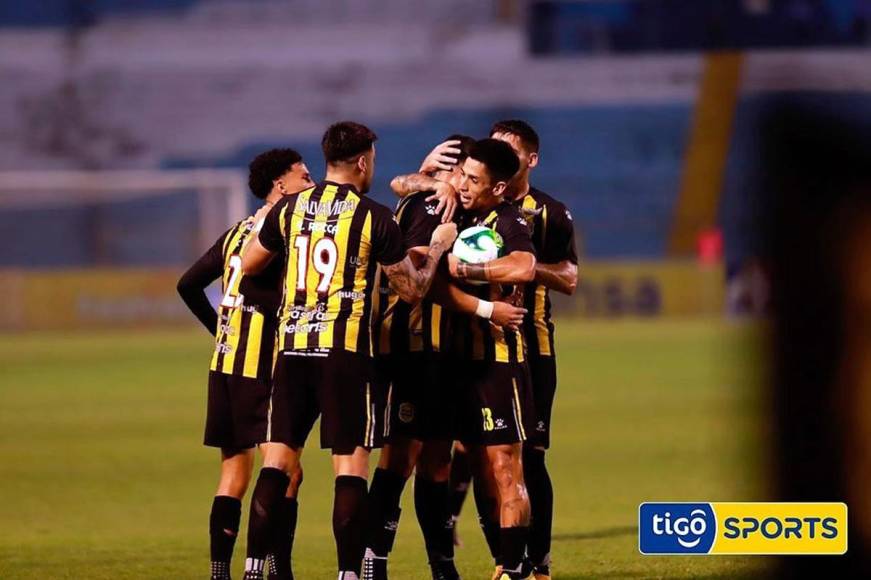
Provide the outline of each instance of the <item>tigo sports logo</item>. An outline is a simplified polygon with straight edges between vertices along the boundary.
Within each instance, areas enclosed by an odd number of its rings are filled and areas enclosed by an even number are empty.
[[[847,549],[847,506],[843,503],[743,503],[718,502],[714,503],[642,503],[639,508],[639,549],[642,554],[657,555],[715,554],[844,554]]]

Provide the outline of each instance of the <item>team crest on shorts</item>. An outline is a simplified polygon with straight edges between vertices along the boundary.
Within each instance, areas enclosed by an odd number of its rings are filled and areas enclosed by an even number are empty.
[[[399,407],[398,416],[401,422],[406,423],[410,423],[414,418],[414,405],[409,402],[402,402]]]

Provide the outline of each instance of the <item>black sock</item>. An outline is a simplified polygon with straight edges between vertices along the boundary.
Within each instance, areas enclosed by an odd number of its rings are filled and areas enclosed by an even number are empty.
[[[366,544],[377,557],[387,557],[393,546],[397,531],[400,512],[400,500],[407,479],[392,471],[376,467],[368,495],[368,515]]]
[[[353,572],[359,575],[363,556],[363,544],[362,540],[364,523],[367,491],[367,480],[360,477],[343,475],[336,477],[333,516],[333,528],[337,551],[338,566],[340,572]]]
[[[545,464],[545,451],[538,449],[525,449],[523,451],[524,477],[529,495],[532,518],[529,537],[529,557],[534,566],[550,566],[550,558],[553,511],[553,490],[551,480]]]
[[[449,505],[452,516],[456,519],[459,515],[466,498],[472,477],[469,463],[468,454],[465,452],[455,452],[452,460],[450,476],[450,501]]]
[[[281,503],[281,507],[274,522],[275,527],[273,536],[275,541],[270,553],[269,562],[269,580],[292,580],[293,576],[291,560],[293,544],[298,515],[298,503],[296,498],[285,497]]]
[[[261,469],[252,497],[248,527],[248,542],[245,578],[261,578],[266,556],[274,544],[274,526],[273,521],[277,514],[282,500],[289,484],[289,479],[283,470],[265,467]]]
[[[430,563],[453,559],[454,555],[453,536],[452,532],[453,522],[449,508],[449,482],[435,482],[424,478],[419,475],[415,477],[414,496],[416,513],[423,534]]]
[[[491,497],[483,487],[480,481],[476,480],[474,486],[473,493],[478,513],[478,520],[483,532],[492,557],[497,565],[500,563],[500,523],[498,515],[498,503],[496,499]]]
[[[522,565],[526,550],[529,528],[525,526],[521,527],[505,527],[500,529],[501,562],[503,567],[503,571],[509,573],[519,573]]]
[[[239,528],[241,513],[241,500],[230,496],[215,496],[212,504],[209,523],[211,562],[211,577],[217,579],[230,578],[229,571],[234,547]]]

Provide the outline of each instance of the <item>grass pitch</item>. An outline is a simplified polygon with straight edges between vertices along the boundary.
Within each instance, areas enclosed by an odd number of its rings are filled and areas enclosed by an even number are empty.
[[[208,573],[208,512],[217,476],[218,452],[201,446],[210,340],[200,329],[184,331],[8,335],[0,339],[0,578],[113,578],[206,578]],[[553,551],[555,578],[730,578],[764,576],[765,559],[742,557],[643,557],[637,551],[637,508],[640,501],[718,501],[764,499],[764,466],[755,331],[718,322],[577,323],[558,321],[559,385],[554,416],[554,446],[548,458],[556,493]],[[317,448],[315,437],[303,457],[305,472],[295,553],[295,572],[301,580],[334,578],[335,557],[330,525],[332,478],[328,455]],[[429,578],[409,491],[391,565],[395,580]],[[456,555],[465,579],[488,578],[492,567],[469,501],[458,528],[465,545]],[[247,518],[247,500],[234,563],[234,577],[241,577]]]

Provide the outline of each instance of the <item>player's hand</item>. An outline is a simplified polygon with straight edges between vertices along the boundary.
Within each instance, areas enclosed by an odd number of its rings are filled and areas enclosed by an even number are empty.
[[[428,174],[440,170],[451,171],[456,164],[456,159],[447,154],[460,154],[461,150],[455,146],[461,143],[457,140],[448,140],[437,145],[426,157],[422,163],[419,172]]]
[[[435,189],[435,193],[426,198],[426,201],[437,200],[438,202],[436,209],[436,213],[441,213],[441,222],[446,223],[452,221],[458,202],[458,194],[452,185],[446,182],[439,182]]]
[[[443,248],[447,249],[452,245],[458,234],[456,224],[450,222],[441,224],[434,229],[431,238],[430,245],[441,244]]]
[[[511,330],[519,330],[527,310],[502,301],[493,301],[494,308],[490,320],[493,325]]]

